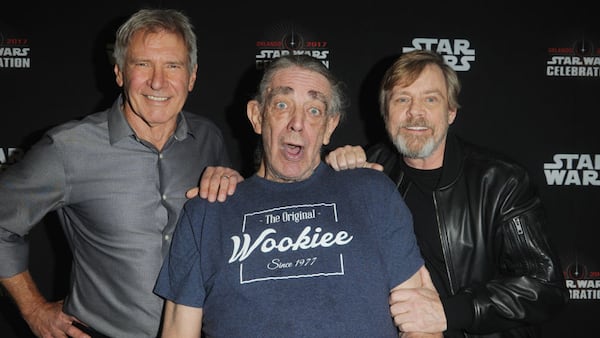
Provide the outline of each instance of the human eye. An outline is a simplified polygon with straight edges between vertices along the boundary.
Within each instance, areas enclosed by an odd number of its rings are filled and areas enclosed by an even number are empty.
[[[309,114],[312,116],[317,117],[321,115],[322,115],[322,110],[316,107],[310,107],[308,110]]]
[[[274,107],[278,110],[284,110],[288,107],[287,103],[286,103],[282,101],[279,101],[274,103]]]
[[[171,69],[175,70],[183,68],[183,65],[179,63],[170,63],[165,66],[169,69]]]
[[[401,105],[407,104],[411,102],[411,98],[409,96],[403,95],[399,95],[401,96],[397,96],[392,99],[392,102],[396,104],[403,104]]]
[[[440,101],[440,98],[436,95],[425,96],[425,102],[429,104],[435,104]]]

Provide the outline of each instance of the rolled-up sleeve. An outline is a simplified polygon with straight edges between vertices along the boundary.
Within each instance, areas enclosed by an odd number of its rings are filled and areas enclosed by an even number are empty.
[[[0,173],[0,278],[6,278],[27,270],[29,247],[27,236],[29,232],[47,213],[60,207],[65,193],[65,177],[60,154],[49,137],[44,137],[38,142],[25,154],[24,158]]]

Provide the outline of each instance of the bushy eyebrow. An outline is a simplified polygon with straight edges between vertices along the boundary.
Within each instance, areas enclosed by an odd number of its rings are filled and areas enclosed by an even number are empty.
[[[432,89],[424,92],[422,93],[426,95],[436,94],[442,96],[444,96],[444,92],[440,90],[436,89]],[[398,90],[400,91],[396,91],[392,92],[392,96],[403,95],[407,95],[408,93],[408,91],[404,90]]]
[[[292,87],[286,86],[279,86],[281,87],[269,88],[269,98],[273,98],[272,97],[280,94],[285,95],[292,93],[295,91]],[[327,104],[327,96],[323,93],[319,91],[314,90],[310,90],[308,93],[311,98],[321,101],[325,104]]]
[[[266,104],[271,104],[272,99],[277,95],[287,95],[296,91],[292,87],[286,86],[278,86],[280,87],[268,88],[268,94],[266,100]],[[325,107],[325,113],[328,114],[329,108],[328,100],[326,95],[320,91],[314,90],[309,90],[308,95],[313,99],[322,102]]]
[[[323,93],[318,91],[312,90],[310,90],[309,93],[310,96],[314,99],[322,101],[326,106],[327,104],[327,96]]]
[[[273,88],[269,87],[267,90],[268,94],[266,98],[269,103],[273,97],[277,95],[286,95],[294,92],[294,89],[290,87],[286,86],[282,86]]]

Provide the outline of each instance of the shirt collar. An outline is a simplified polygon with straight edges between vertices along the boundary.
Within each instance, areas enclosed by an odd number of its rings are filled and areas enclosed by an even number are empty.
[[[107,113],[109,138],[112,145],[124,138],[135,135],[134,131],[129,125],[121,109],[123,102],[123,96],[121,93]],[[177,119],[177,126],[174,135],[175,140],[180,141],[184,140],[189,134],[193,136],[193,133],[190,129],[187,120],[182,112],[179,112]]]

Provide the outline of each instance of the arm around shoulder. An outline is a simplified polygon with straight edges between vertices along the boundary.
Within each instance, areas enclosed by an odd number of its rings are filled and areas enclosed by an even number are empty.
[[[231,196],[234,194],[237,184],[243,181],[244,177],[236,170],[228,167],[218,166],[208,166],[203,171],[199,186],[191,189],[186,192],[186,197],[191,198],[198,196],[211,202],[219,201],[220,202],[224,202],[227,198],[227,196]]]
[[[359,168],[368,168],[383,171],[383,166],[377,163],[367,162],[366,151],[360,146],[345,145],[337,148],[328,153],[325,158],[325,162],[332,167],[335,171]]]

